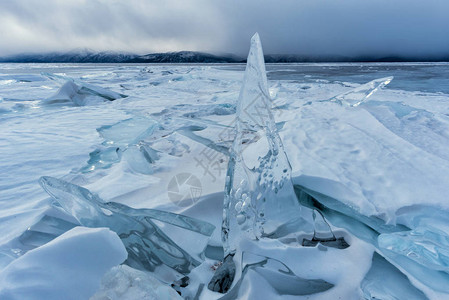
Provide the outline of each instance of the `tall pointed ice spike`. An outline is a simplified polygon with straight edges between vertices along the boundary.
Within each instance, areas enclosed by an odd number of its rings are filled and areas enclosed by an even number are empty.
[[[264,60],[261,42],[258,34],[256,33],[251,40],[251,47],[248,55],[246,68],[242,87],[240,93],[237,106],[237,116],[238,120],[237,125],[248,127],[253,130],[258,129],[262,129],[265,125],[271,129],[274,127],[274,120],[271,111],[271,107],[272,105],[268,90],[268,85]]]
[[[252,38],[250,51],[248,56],[247,65],[237,107],[236,132],[236,137],[230,152],[230,160],[228,166],[225,193],[223,218],[222,237],[225,255],[234,254],[241,238],[258,239],[274,230],[283,223],[296,216],[299,210],[299,205],[294,194],[291,179],[291,167],[283,148],[281,140],[276,128],[271,108],[272,104],[268,91],[268,86],[261,43],[257,32]]]

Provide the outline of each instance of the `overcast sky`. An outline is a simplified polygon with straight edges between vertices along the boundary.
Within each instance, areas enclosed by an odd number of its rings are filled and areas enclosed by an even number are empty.
[[[31,52],[64,51],[79,48],[89,48],[95,50],[127,51],[141,54],[170,51],[189,50],[245,55],[248,49],[250,36],[257,31],[261,37],[265,53],[278,54],[369,56],[429,56],[449,54],[449,0],[246,0],[146,0],[0,0],[0,55]]]

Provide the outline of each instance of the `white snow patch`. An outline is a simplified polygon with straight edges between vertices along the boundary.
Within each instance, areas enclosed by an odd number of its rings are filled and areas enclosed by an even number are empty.
[[[10,264],[0,273],[0,299],[6,300],[41,299],[51,300],[70,299],[87,299],[98,289],[102,277],[110,268],[123,262],[127,257],[127,253],[119,237],[113,232],[105,228],[95,228],[75,227],[52,241],[27,253]]]

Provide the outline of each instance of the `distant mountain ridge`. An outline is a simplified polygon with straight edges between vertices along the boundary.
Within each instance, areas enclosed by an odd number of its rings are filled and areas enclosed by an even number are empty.
[[[179,52],[156,53],[138,56],[125,62],[134,63],[238,63],[245,62],[245,59],[232,55],[224,55],[220,56],[207,53],[190,51],[181,51]]]
[[[118,63],[125,62],[138,56],[130,53],[112,52],[96,52],[85,49],[83,50],[77,50],[61,53],[63,52],[54,52],[38,54],[21,54],[4,57],[0,57],[0,62],[5,63]]]
[[[66,52],[56,52],[37,54],[21,54],[4,57],[0,57],[0,63],[245,63],[247,59],[231,54],[217,55],[201,52],[189,51],[185,51],[161,53],[156,53],[141,55],[130,53],[105,51],[101,52],[97,52],[87,49],[83,49]],[[355,57],[333,56],[311,56],[284,54],[269,54],[265,56],[265,63],[296,63],[329,62],[417,62],[421,61],[428,62],[445,62],[449,61],[449,56],[425,58],[419,57],[405,57],[395,56],[383,57],[363,56]]]
[[[95,52],[88,50],[81,50],[62,53],[56,52],[40,54],[22,54],[4,57],[0,57],[0,63],[236,63],[245,62],[245,60],[237,56],[231,55],[215,55],[201,52],[187,51],[160,53],[155,53],[143,55],[139,55],[130,53],[110,52]]]

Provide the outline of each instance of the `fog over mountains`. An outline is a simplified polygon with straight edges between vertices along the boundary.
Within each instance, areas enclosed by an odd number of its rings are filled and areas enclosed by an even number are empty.
[[[56,52],[28,54],[22,54],[0,57],[0,63],[246,63],[246,58],[231,54],[223,54],[219,55],[202,52],[190,51],[184,51],[160,53],[153,53],[144,55],[140,55],[131,53],[107,51],[97,52],[86,49],[68,51],[66,52]],[[367,56],[363,57],[329,56],[309,56],[289,54],[267,54],[265,58],[266,63],[290,63],[313,62],[403,62],[410,61],[414,62],[421,61],[430,62],[449,61],[449,54],[446,56],[422,57],[416,56],[391,56],[383,57]]]

